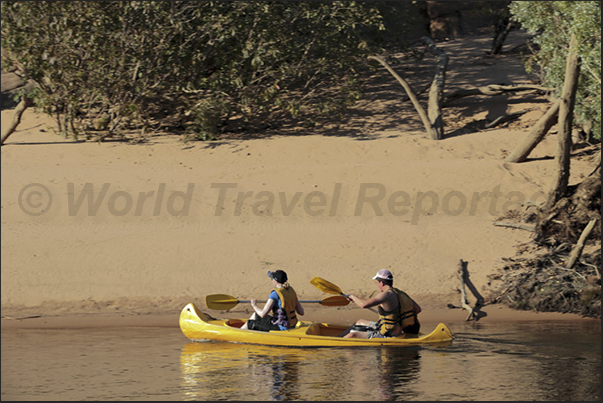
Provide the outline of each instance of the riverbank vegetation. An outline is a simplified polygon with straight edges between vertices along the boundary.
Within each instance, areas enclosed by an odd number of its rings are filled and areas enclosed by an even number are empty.
[[[73,137],[96,138],[162,131],[179,132],[191,139],[214,140],[224,131],[247,125],[263,125],[264,129],[285,116],[301,119],[302,124],[311,125],[315,116],[339,114],[359,97],[358,71],[366,68],[365,57],[379,49],[385,39],[384,5],[358,2],[199,2],[195,1],[95,2],[6,2],[2,3],[2,46],[6,62],[17,67],[25,78],[36,83],[39,90],[32,95],[34,105],[56,118],[61,134]],[[404,35],[397,29],[398,38],[389,40],[403,47]],[[398,15],[414,5],[397,6]]]
[[[533,224],[534,241],[521,246],[518,257],[508,259],[501,276],[494,276],[503,281],[503,287],[496,299],[516,308],[543,311],[569,312],[601,318],[601,162],[600,133],[601,95],[601,19],[599,2],[512,2],[510,8],[513,17],[536,36],[534,42],[539,47],[529,61],[540,68],[543,83],[556,89],[557,102],[552,108],[558,108],[558,149],[556,157],[557,168],[546,202],[540,205],[531,205],[510,214],[520,222]],[[574,120],[582,127],[583,133],[599,146],[588,150],[593,167],[592,173],[579,184],[569,184],[573,131],[577,130]]]

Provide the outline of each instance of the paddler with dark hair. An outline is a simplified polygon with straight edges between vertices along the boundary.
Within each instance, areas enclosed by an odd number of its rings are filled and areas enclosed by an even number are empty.
[[[295,327],[298,321],[297,314],[304,316],[304,309],[299,301],[295,290],[290,286],[286,272],[282,270],[268,271],[268,277],[272,279],[273,288],[266,303],[261,310],[257,305],[257,299],[251,299],[250,302],[255,312],[251,317],[240,329],[244,329],[264,331],[277,330],[286,330]]]
[[[369,308],[377,306],[380,318],[376,322],[363,319],[359,319],[356,323],[341,334],[342,337],[349,338],[383,338],[394,337],[404,333],[417,335],[419,333],[420,325],[417,316],[421,311],[420,306],[411,298],[405,292],[393,287],[393,275],[388,269],[382,269],[373,278],[377,283],[380,293],[375,296],[365,300],[354,295],[349,295],[348,298],[361,308]]]

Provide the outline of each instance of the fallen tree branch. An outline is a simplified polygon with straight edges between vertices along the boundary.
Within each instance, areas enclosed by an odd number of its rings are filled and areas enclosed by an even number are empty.
[[[483,306],[484,300],[482,296],[477,291],[469,279],[467,268],[467,262],[461,259],[459,263],[458,273],[460,278],[461,286],[461,306],[470,313],[469,314],[466,320],[468,321],[472,319],[476,320],[480,319],[478,314],[481,306]],[[476,298],[477,300],[473,309],[467,302],[465,287],[466,283]]]
[[[468,320],[474,316],[473,308],[467,303],[466,293],[465,288],[465,280],[464,282],[465,276],[466,263],[461,259],[459,263],[459,269],[458,269],[461,285],[461,307],[469,312]]]
[[[27,319],[38,318],[43,317],[40,315],[31,315],[33,316],[21,317],[17,318],[9,316],[2,316],[1,319],[14,320],[22,320]]]
[[[14,110],[13,119],[11,123],[2,134],[0,142],[2,146],[9,136],[15,131],[21,120],[22,115],[27,108],[32,104],[32,100],[26,95],[23,95],[20,102]]]
[[[533,226],[526,225],[513,223],[497,222],[493,222],[493,225],[497,226],[514,228],[519,229],[525,230],[533,232],[535,231],[535,227]]]
[[[444,104],[454,100],[469,96],[482,95],[492,96],[501,95],[506,93],[526,91],[531,92],[549,92],[553,91],[549,88],[536,85],[531,85],[527,84],[525,85],[517,84],[519,85],[503,85],[491,84],[485,86],[467,89],[458,89],[445,97]]]
[[[505,159],[505,161],[517,163],[525,161],[530,153],[543,138],[552,126],[556,123],[560,105],[559,99],[549,109],[536,123],[524,139]]]
[[[588,263],[583,260],[581,260],[581,263],[585,265],[593,268],[596,273],[597,276],[596,276],[598,280],[601,280],[601,274],[598,266]]]
[[[573,267],[583,251],[586,240],[590,234],[593,229],[597,219],[592,219],[587,225],[583,231],[572,251],[569,258],[566,268],[570,269]]]
[[[522,115],[529,111],[530,110],[523,110],[518,112],[507,114],[500,116],[489,123],[485,126],[486,129],[491,128],[512,120],[516,119]]]

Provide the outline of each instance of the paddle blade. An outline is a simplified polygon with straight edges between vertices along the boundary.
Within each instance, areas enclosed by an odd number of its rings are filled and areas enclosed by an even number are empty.
[[[310,283],[318,289],[326,293],[333,294],[342,295],[343,293],[341,289],[336,285],[330,282],[319,277],[315,277],[310,280]]]
[[[329,306],[344,306],[348,305],[350,301],[346,297],[342,295],[337,295],[339,296],[334,296],[325,298],[320,301],[321,306],[322,305]]]
[[[229,295],[221,294],[214,294],[212,295],[207,295],[205,301],[207,308],[215,310],[229,310],[235,307],[239,302],[235,297]]]

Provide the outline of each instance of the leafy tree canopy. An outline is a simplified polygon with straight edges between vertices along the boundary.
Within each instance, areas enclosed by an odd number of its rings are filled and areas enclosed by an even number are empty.
[[[384,27],[378,4],[340,1],[327,2],[155,1],[100,1],[90,2],[68,1],[2,1],[2,54],[40,85],[40,90],[35,99],[36,105],[56,117],[62,132],[76,136],[96,130],[118,133],[133,128],[180,128],[191,136],[202,139],[216,138],[223,124],[231,118],[270,120],[280,113],[299,117],[337,113],[359,97],[357,75],[360,61],[377,46],[379,33]]]
[[[532,34],[536,34],[534,42],[539,45],[539,49],[530,61],[529,68],[536,64],[541,67],[542,77],[545,84],[554,87],[559,95],[562,91],[565,74],[566,59],[569,47],[569,40],[572,34],[576,36],[580,44],[579,55],[581,62],[581,71],[575,109],[576,115],[581,123],[591,122],[593,135],[600,140],[601,126],[601,3],[597,1],[513,1],[509,6],[514,19]]]

